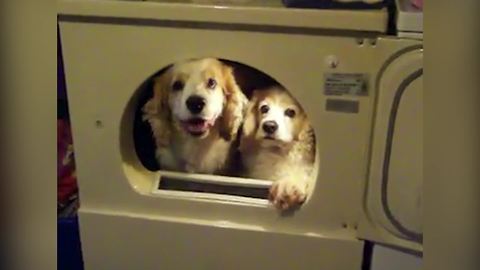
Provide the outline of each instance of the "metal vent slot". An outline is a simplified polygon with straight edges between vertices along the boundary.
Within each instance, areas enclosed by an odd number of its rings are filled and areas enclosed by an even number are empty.
[[[250,179],[246,178],[220,176],[218,175],[190,174],[166,171],[162,171],[153,187],[153,194],[164,197],[190,199],[200,199],[205,200],[247,204],[249,205],[266,206],[270,205],[268,198],[269,192],[272,182],[267,180]]]
[[[268,199],[269,189],[268,187],[253,187],[245,186],[229,185],[225,183],[210,183],[200,182],[188,180],[181,180],[173,178],[163,177],[159,183],[159,190],[165,190],[191,192],[206,193],[226,195],[238,196],[261,199]]]

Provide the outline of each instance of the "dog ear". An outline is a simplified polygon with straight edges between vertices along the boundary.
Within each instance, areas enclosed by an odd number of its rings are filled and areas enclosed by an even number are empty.
[[[304,158],[310,162],[314,162],[315,157],[316,139],[314,129],[313,127],[305,116],[305,120],[304,118],[301,128],[301,129],[297,137],[298,142],[302,144],[304,147]]]
[[[219,129],[220,130],[220,134],[225,140],[229,141],[236,137],[238,131],[243,121],[248,100],[236,82],[233,74],[233,70],[231,67],[224,65],[223,68],[224,83],[225,105],[223,111]]]
[[[258,103],[257,91],[252,92],[252,97],[248,104],[242,129],[242,137],[250,137],[256,131],[257,127],[257,115],[256,111]]]
[[[153,97],[142,107],[143,115],[142,119],[150,124],[157,147],[165,147],[170,144],[171,128],[171,113],[168,105],[169,81],[170,76],[168,70],[161,75],[153,79],[154,83],[153,88]]]
[[[252,148],[253,138],[258,127],[257,111],[258,101],[258,92],[257,90],[252,93],[252,96],[248,104],[248,107],[246,111],[244,120],[242,128],[242,132],[240,142],[239,148],[240,152],[250,151],[248,150]]]
[[[303,116],[302,123],[300,127],[300,129],[295,139],[303,142],[312,140],[312,137],[314,137],[314,132],[313,128],[307,118],[307,116]]]

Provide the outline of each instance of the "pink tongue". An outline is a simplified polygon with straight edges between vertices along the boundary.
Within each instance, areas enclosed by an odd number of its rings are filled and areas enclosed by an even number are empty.
[[[208,126],[206,122],[198,124],[197,123],[193,124],[187,124],[187,127],[188,131],[193,132],[201,132],[207,129]]]
[[[205,132],[211,125],[211,121],[201,120],[192,120],[184,122],[184,127],[188,132],[195,133]]]

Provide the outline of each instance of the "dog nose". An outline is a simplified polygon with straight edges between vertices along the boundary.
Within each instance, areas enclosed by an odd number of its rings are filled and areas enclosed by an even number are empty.
[[[268,134],[273,134],[278,128],[278,126],[276,122],[274,121],[266,121],[262,126],[263,130]]]
[[[191,113],[196,114],[200,113],[203,109],[205,105],[205,100],[203,97],[199,96],[190,96],[186,101],[186,105],[188,109]]]

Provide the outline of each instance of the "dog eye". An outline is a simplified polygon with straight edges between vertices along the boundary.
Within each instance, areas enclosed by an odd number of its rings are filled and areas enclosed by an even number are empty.
[[[172,88],[175,92],[176,91],[182,90],[184,86],[183,82],[182,82],[178,80],[174,82],[172,86]]]
[[[285,115],[288,117],[293,118],[296,114],[295,110],[291,109],[287,109],[286,111],[285,109]]]
[[[214,89],[216,87],[217,83],[215,79],[211,78],[210,77],[207,81],[206,87],[210,89]]]
[[[269,110],[269,106],[267,105],[262,105],[260,108],[260,112],[263,114],[267,113]]]

